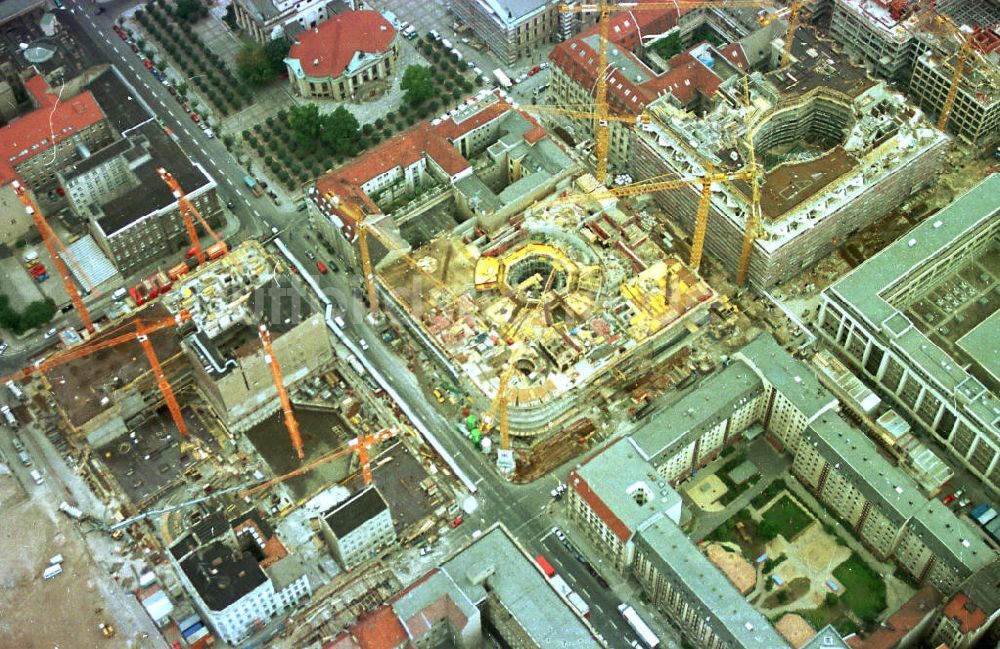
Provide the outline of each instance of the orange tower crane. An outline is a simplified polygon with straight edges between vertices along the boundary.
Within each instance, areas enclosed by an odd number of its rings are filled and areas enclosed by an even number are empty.
[[[74,283],[68,269],[56,247],[57,237],[43,215],[20,182],[15,180],[12,184],[18,197],[24,206],[28,214],[32,217],[37,228],[42,237],[43,242],[61,277],[66,291],[82,321],[88,333],[93,334],[95,330],[94,324]]]
[[[253,495],[290,479],[310,472],[334,460],[354,452],[362,452],[358,449],[365,448],[365,455],[362,461],[362,472],[367,464],[368,472],[365,478],[365,484],[369,485],[372,479],[370,465],[367,458],[367,447],[395,436],[397,432],[395,429],[385,429],[371,435],[361,436],[344,446],[326,453],[318,458],[291,471],[251,487],[240,493],[240,497],[245,497]]]
[[[17,380],[33,374],[44,372],[55,367],[89,355],[95,352],[132,341],[138,341],[144,350],[165,403],[180,434],[185,437],[189,436],[189,431],[183,419],[181,410],[170,385],[165,376],[149,336],[162,329],[181,325],[192,317],[188,311],[182,311],[178,314],[149,321],[137,319],[128,324],[135,326],[133,331],[124,331],[128,326],[100,333],[98,336],[50,357],[41,363],[26,367],[2,381]]]
[[[206,256],[201,245],[192,217],[193,214],[205,230],[213,238],[217,244],[222,243],[220,237],[210,226],[195,206],[187,196],[176,179],[162,167],[157,169],[162,180],[167,184],[174,196],[178,201],[178,205],[185,223],[185,227],[197,260],[200,265],[206,261]]]
[[[274,384],[280,399],[285,425],[297,456],[300,461],[304,459],[303,444],[298,424],[293,411],[289,395],[284,385],[281,369],[279,364],[273,353],[271,338],[266,325],[260,324],[259,329],[259,334],[264,350],[264,360],[270,367]]]
[[[359,458],[365,486],[371,485],[373,478],[372,470],[367,450],[369,446],[385,441],[392,438],[396,435],[397,431],[391,428],[387,428],[373,434],[363,436],[359,434],[356,438],[350,441],[348,445],[352,450],[356,450]]]

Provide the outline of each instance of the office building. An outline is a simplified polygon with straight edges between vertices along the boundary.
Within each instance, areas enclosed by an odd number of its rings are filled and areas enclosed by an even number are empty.
[[[298,33],[314,28],[344,7],[335,0],[301,0],[297,2],[293,0],[235,0],[232,4],[237,24],[253,40],[261,44],[283,37],[292,40]]]
[[[988,487],[995,490],[1000,483],[1000,442],[997,352],[997,303],[994,297],[997,278],[983,261],[996,254],[1000,207],[995,199],[1000,189],[1000,177],[993,174],[824,291],[818,317],[819,333],[863,379],[869,381],[908,418],[941,443]]]
[[[571,22],[561,18],[558,9],[559,3],[551,0],[455,0],[451,6],[457,18],[471,29],[475,34],[500,61],[507,64],[513,64],[520,58],[529,55],[542,46],[559,39],[566,29],[572,29]]]

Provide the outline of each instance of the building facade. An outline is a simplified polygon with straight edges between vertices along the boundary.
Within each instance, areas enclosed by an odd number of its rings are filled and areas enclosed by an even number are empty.
[[[1000,639],[1000,626],[996,623],[1000,616],[1000,590],[996,587],[1000,579],[1000,562],[995,562],[968,578],[954,595],[947,601],[930,635],[931,646],[945,645],[951,649],[972,649],[977,646],[983,647],[996,646]]]
[[[996,345],[995,337],[963,350],[958,344],[946,352],[927,330],[920,328],[910,307],[977,257],[996,249],[996,238],[1000,230],[1000,208],[994,198],[1000,190],[1000,177],[993,174],[924,223],[823,292],[818,319],[819,333],[861,377],[870,382],[914,422],[941,443],[987,486],[995,491],[1000,483],[1000,432],[995,414],[1000,406],[995,391],[988,388],[990,356]],[[991,317],[977,326],[985,333],[996,319]]]
[[[293,0],[237,0],[232,3],[237,24],[255,41],[262,44],[281,37],[290,38],[301,31],[312,29],[333,14],[330,8],[331,0],[301,0],[297,2]]]
[[[0,185],[19,179],[37,193],[48,191],[58,185],[58,171],[65,165],[88,156],[90,151],[95,151],[112,142],[115,134],[104,112],[91,92],[86,91],[64,100],[59,100],[42,77],[36,75],[23,83],[36,109],[0,128]]]
[[[278,616],[287,616],[300,603],[312,595],[312,587],[305,567],[297,556],[289,554],[271,526],[255,511],[229,521],[217,511],[201,521],[169,548],[168,557],[185,589],[204,619],[221,639],[236,646],[254,631]]]
[[[322,534],[333,555],[346,571],[353,570],[374,558],[385,549],[397,541],[391,513],[385,500],[374,486],[369,486],[338,505],[323,515],[321,527]]]
[[[303,97],[342,100],[359,99],[372,92],[378,92],[392,80],[397,71],[400,38],[392,24],[376,11],[364,10],[341,13],[298,35],[295,40],[285,61],[290,84],[294,92]]]
[[[518,0],[501,2],[497,0],[455,0],[451,6],[457,18],[472,29],[475,34],[498,59],[507,64],[513,64],[520,58],[531,54],[544,45],[561,39],[567,31],[572,31],[572,22],[561,17],[558,10],[559,2],[552,0]]]

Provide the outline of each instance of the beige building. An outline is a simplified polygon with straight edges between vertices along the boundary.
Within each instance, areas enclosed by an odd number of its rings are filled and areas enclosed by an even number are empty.
[[[341,13],[298,35],[285,61],[292,90],[303,97],[342,100],[355,100],[381,93],[397,73],[400,40],[392,24],[377,11],[365,10]]]
[[[369,486],[333,508],[323,515],[320,528],[323,537],[336,560],[347,570],[352,570],[377,556],[383,550],[397,542],[391,513],[385,500],[374,486]]]

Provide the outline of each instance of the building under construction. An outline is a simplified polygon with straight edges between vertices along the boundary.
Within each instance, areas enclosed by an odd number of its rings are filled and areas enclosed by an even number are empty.
[[[231,433],[245,431],[280,407],[270,368],[265,359],[258,333],[260,324],[266,325],[272,336],[274,353],[281,363],[286,387],[298,383],[332,361],[333,351],[321,314],[315,311],[283,272],[283,263],[271,255],[256,240],[249,240],[219,260],[200,268],[177,284],[161,299],[172,312],[189,311],[195,331],[184,340],[197,384]]]
[[[748,278],[753,285],[766,287],[796,275],[833,251],[841,241],[886,215],[934,177],[946,149],[947,137],[936,129],[899,94],[869,76],[864,68],[853,64],[812,28],[802,27],[796,32],[790,66],[764,74],[744,75],[726,59],[697,51],[692,52],[722,79],[714,102],[699,115],[679,107],[669,94],[650,104],[651,123],[634,132],[629,165],[635,177],[650,178],[666,175],[701,176],[709,169],[731,171],[745,170],[750,160],[748,147],[752,145],[760,171],[760,228],[750,254]],[[737,270],[753,194],[750,182],[740,181],[719,185],[713,195],[705,244],[706,251],[730,271]],[[697,188],[654,193],[653,200],[689,234],[694,229],[699,194]]]
[[[573,192],[563,192],[530,208],[497,232],[472,239],[444,235],[413,251],[409,259],[383,262],[378,275],[384,289],[391,297],[388,304],[460,381],[466,379],[487,399],[495,399],[505,372],[512,373],[506,395],[512,437],[540,439],[558,430],[562,416],[586,414],[579,404],[597,404],[596,391],[644,364],[651,364],[671,350],[706,313],[715,293],[677,258],[666,255],[650,236],[650,217],[624,212],[614,200],[600,201],[584,194],[601,188],[590,175],[578,178]],[[414,273],[414,262],[424,273]]]
[[[965,142],[975,144],[995,140],[1000,130],[1000,35],[996,32],[1000,21],[1000,4],[986,0],[945,0],[921,9],[916,1],[892,2],[885,0],[835,0],[830,30],[833,37],[853,54],[859,54],[877,75],[900,81],[908,87],[913,101],[931,114],[939,116],[945,108],[960,59],[962,59],[959,81],[948,116],[947,129]],[[963,43],[967,40],[969,49],[963,54]]]

